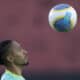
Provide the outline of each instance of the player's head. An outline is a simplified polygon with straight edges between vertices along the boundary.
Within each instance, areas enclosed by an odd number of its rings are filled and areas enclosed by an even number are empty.
[[[1,42],[0,45],[0,64],[2,65],[9,66],[14,65],[19,66],[23,66],[28,64],[28,56],[27,51],[22,48],[20,44],[16,41],[10,40],[5,40]]]

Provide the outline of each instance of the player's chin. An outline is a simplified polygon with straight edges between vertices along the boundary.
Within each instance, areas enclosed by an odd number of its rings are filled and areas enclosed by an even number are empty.
[[[27,66],[29,65],[29,62],[27,62],[22,65]]]
[[[26,65],[29,65],[29,62],[27,62]]]

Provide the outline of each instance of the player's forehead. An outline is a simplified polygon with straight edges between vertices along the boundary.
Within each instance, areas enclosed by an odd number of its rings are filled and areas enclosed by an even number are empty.
[[[21,46],[19,42],[15,41],[12,42],[12,47],[13,49],[17,49],[21,48]]]

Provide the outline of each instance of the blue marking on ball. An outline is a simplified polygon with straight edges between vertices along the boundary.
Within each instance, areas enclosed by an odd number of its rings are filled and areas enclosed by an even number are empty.
[[[55,27],[57,31],[64,32],[66,32],[70,30],[71,24],[70,17],[71,19],[71,13],[67,12],[64,17],[65,18],[59,19],[59,20],[55,22],[54,27]]]
[[[71,6],[67,4],[58,4],[60,5],[56,5],[54,8],[55,10],[59,10],[63,9],[68,8]]]

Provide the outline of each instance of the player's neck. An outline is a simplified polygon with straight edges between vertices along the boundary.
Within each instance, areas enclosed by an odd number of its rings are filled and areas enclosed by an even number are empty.
[[[18,67],[14,65],[15,66],[11,66],[9,67],[8,65],[7,69],[13,73],[17,75],[22,75],[22,68]]]

